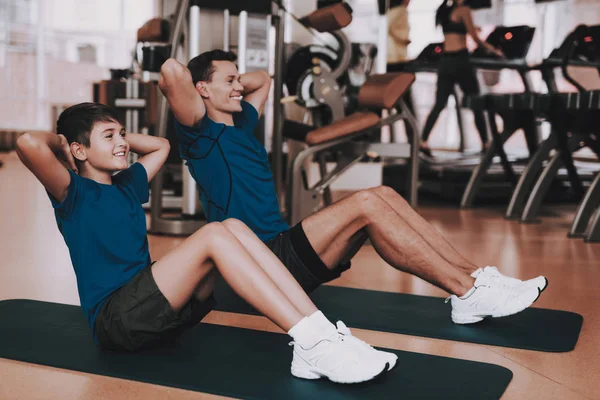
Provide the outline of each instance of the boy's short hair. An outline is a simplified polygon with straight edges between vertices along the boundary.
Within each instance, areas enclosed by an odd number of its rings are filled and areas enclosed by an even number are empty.
[[[225,61],[236,62],[237,57],[234,53],[221,50],[213,50],[202,53],[190,60],[187,66],[191,73],[194,86],[199,81],[210,81],[211,77],[215,70],[213,63],[213,61]]]
[[[116,110],[109,106],[103,104],[86,102],[75,105],[68,108],[63,111],[58,118],[56,127],[57,133],[65,136],[69,144],[74,142],[82,144],[86,147],[90,147],[90,134],[95,124],[99,122],[114,122],[122,124],[117,114]]]

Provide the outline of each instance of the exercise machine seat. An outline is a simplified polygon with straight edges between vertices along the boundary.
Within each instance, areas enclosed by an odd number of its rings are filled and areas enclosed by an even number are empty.
[[[347,3],[338,3],[336,4],[319,9],[304,17],[299,21],[307,27],[313,28],[320,32],[330,32],[338,30],[349,25],[352,20],[352,9]]]
[[[405,93],[415,80],[415,75],[412,73],[401,73],[393,73],[379,74],[370,76],[360,89],[358,99],[359,105],[366,108],[391,109],[396,103]]]
[[[143,26],[138,29],[137,34],[137,42],[168,42],[170,35],[170,24],[167,20],[159,18],[155,18],[146,22]]]
[[[306,135],[306,142],[310,145],[315,145],[350,135],[375,126],[380,120],[380,116],[373,112],[357,112],[326,126],[319,128],[310,132]]]

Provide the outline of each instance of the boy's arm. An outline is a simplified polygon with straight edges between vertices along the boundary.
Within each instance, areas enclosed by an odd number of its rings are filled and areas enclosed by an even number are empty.
[[[269,75],[266,71],[262,70],[244,74],[240,76],[240,82],[244,88],[243,93],[244,99],[255,107],[260,117],[264,108],[264,105],[268,97],[271,83],[271,79]]]
[[[146,171],[148,177],[148,181],[151,181],[163,165],[168,157],[170,149],[170,145],[167,139],[153,136],[133,133],[127,133],[127,139],[131,151],[141,156],[137,161],[137,162],[143,165]]]
[[[187,126],[193,126],[203,118],[206,112],[205,106],[201,96],[196,90],[194,86],[191,74],[187,67],[170,57],[161,67],[161,73],[158,84],[160,89],[165,96],[174,114],[178,121]]]
[[[71,178],[69,173],[59,158],[63,159],[67,166],[77,173],[77,168],[67,140],[64,136],[46,132],[34,132],[21,135],[17,141],[17,153],[20,159],[42,184],[46,189],[57,201],[62,203],[67,194]]]

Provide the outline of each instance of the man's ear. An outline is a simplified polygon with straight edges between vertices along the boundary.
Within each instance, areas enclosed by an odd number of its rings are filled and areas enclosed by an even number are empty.
[[[71,154],[72,152],[73,157],[79,161],[83,161],[82,162],[87,160],[86,147],[76,142],[72,142],[70,146]]]
[[[203,81],[198,81],[196,84],[196,89],[199,94],[204,98],[209,98],[210,96],[210,92],[207,86],[207,82]]]

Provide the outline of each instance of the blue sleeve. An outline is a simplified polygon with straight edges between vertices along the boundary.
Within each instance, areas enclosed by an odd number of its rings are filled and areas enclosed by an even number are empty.
[[[179,149],[180,157],[185,160],[195,158],[200,150],[199,142],[202,137],[209,134],[210,124],[207,115],[194,126],[188,126],[181,124],[175,117],[174,120],[175,130],[177,138],[179,142]]]
[[[149,201],[149,187],[147,171],[142,164],[136,162],[127,169],[117,174],[113,179],[115,183],[131,187],[138,198],[141,204],[143,204]]]
[[[233,116],[234,121],[234,125],[238,128],[242,130],[249,135],[254,135],[254,131],[258,122],[259,118],[258,112],[254,106],[248,102],[242,100],[241,104],[242,106],[242,112],[236,113]]]
[[[83,178],[69,170],[70,178],[71,178],[65,199],[61,202],[57,201],[51,194],[47,192],[53,207],[61,218],[68,219],[75,214],[77,205],[82,201],[84,193],[84,185]]]

